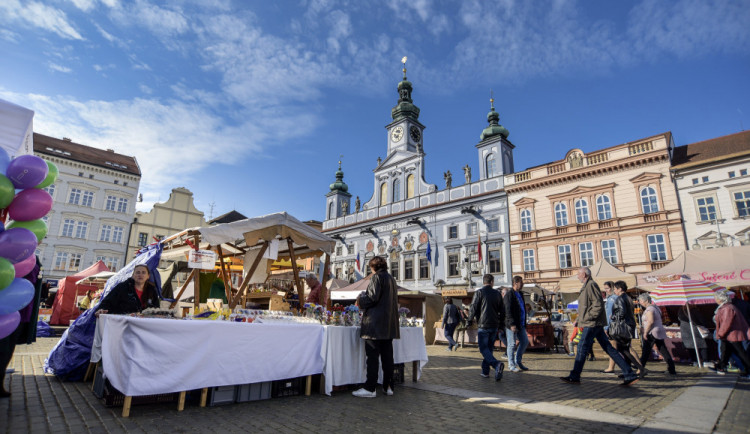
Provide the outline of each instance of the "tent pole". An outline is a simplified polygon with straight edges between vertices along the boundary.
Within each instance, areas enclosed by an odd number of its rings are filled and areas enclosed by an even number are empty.
[[[294,252],[293,242],[291,238],[287,238],[288,247],[294,275],[294,281],[297,287],[298,297],[299,295],[298,311],[301,310],[304,303],[304,290],[299,279],[299,274],[296,261],[296,256]]]
[[[321,295],[322,303],[325,307],[326,310],[329,310],[330,298],[329,296],[330,292],[326,286],[329,276],[328,270],[330,266],[330,254],[326,253],[326,259],[325,259],[323,275],[321,285],[321,289],[322,293]]]
[[[197,269],[192,269],[192,270],[183,284],[180,289],[175,299],[175,301],[170,304],[170,309],[173,309],[175,306],[179,301],[187,287],[189,283],[194,276],[197,271]]]
[[[269,244],[268,241],[265,241],[262,246],[252,265],[248,271],[243,278],[243,281],[240,287],[236,296],[232,299],[230,304],[230,308],[233,309],[237,304],[249,285],[249,283],[261,260]]]
[[[193,277],[194,281],[194,314],[198,311],[200,303],[200,272],[196,268],[196,272]],[[200,244],[200,240],[198,236],[194,236],[193,239],[194,244],[197,248]]]
[[[224,278],[224,286],[226,298],[228,303],[232,299],[231,292],[231,282],[225,268],[224,257],[222,250],[223,250],[220,243],[216,248],[220,260],[220,264],[223,280]]]
[[[689,303],[686,300],[688,314],[689,318],[690,328],[692,339],[694,344],[694,348],[699,367],[702,368],[703,364],[700,358],[694,331],[694,325],[693,325],[691,316]]]

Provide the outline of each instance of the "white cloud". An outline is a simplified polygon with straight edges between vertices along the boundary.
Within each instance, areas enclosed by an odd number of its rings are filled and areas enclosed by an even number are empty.
[[[95,7],[96,0],[70,0],[77,8],[85,12],[88,12]]]
[[[20,35],[14,32],[7,29],[0,29],[0,38],[9,42],[16,43],[20,42]]]
[[[21,23],[29,27],[37,27],[54,33],[63,38],[81,40],[85,39],[81,35],[68,20],[67,15],[59,9],[38,2],[32,1],[23,3],[18,0],[4,0],[0,2],[0,22],[16,23]]]
[[[73,69],[63,66],[50,62],[49,61],[48,66],[51,70],[64,73],[71,73]]]
[[[139,84],[139,86],[138,86],[140,91],[145,94],[150,95],[153,93],[153,89],[152,89],[148,86],[144,84]]]

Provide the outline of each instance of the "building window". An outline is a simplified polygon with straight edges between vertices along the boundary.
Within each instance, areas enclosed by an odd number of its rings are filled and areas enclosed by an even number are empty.
[[[97,256],[95,261],[103,261],[105,264],[109,269],[109,270],[113,272],[117,270],[118,265],[119,261],[118,258],[117,258],[110,256]]]
[[[347,251],[349,255],[351,255],[355,253],[354,247],[354,243],[349,243],[347,246]]]
[[[123,182],[123,186],[128,186],[128,182]]]
[[[413,280],[414,278],[414,261],[413,257],[407,257],[404,261],[404,280]]]
[[[329,203],[328,210],[328,219],[332,219],[335,218],[335,204],[333,201]]]
[[[387,201],[387,185],[386,183],[382,183],[380,187],[380,206],[382,206],[386,205]]]
[[[533,271],[536,269],[535,264],[535,251],[532,249],[527,249],[523,251],[524,271]]]
[[[87,234],[88,222],[84,221],[77,221],[76,224],[75,234],[75,238],[78,238],[85,239]]]
[[[575,206],[576,222],[579,224],[586,223],[589,221],[588,204],[585,199],[579,199],[575,201]]]
[[[734,178],[736,175],[735,176],[735,171],[729,171],[728,173],[728,177],[730,178]]]
[[[499,244],[494,246],[490,246],[487,253],[488,259],[489,269],[489,273],[492,274],[503,273],[503,267],[501,250]]]
[[[83,177],[84,173],[83,172],[79,172],[78,175],[79,177]]]
[[[113,229],[112,240],[113,243],[122,243],[123,237],[123,233],[124,231],[122,227],[117,227],[116,225]]]
[[[337,246],[336,247],[336,256],[342,256],[342,252],[343,246],[339,245]]]
[[[703,176],[702,178],[702,182],[704,183],[709,182],[709,177],[707,176]]]
[[[420,256],[419,261],[419,279],[428,279],[430,278],[429,269],[429,262],[426,257],[427,256]]]
[[[647,186],[648,187],[643,187],[640,191],[641,202],[644,215],[658,212],[659,210],[658,202],[655,189],[653,187]]]
[[[529,209],[522,210],[520,215],[521,225],[521,232],[528,232],[533,230],[532,217]]]
[[[606,195],[601,195],[596,198],[597,208],[598,220],[608,220],[612,218],[611,207],[611,203],[610,198]]]
[[[75,220],[71,219],[65,219],[64,218],[62,227],[61,236],[66,237],[72,237],[73,235],[75,224]]]
[[[401,280],[399,270],[399,263],[398,256],[394,254],[390,264],[390,273],[393,277],[393,278],[397,280]]]
[[[579,250],[580,260],[581,266],[590,266],[594,264],[593,242],[579,243]]]
[[[68,256],[68,252],[57,252],[55,258],[54,267],[53,265],[54,270],[65,270],[67,265]]]
[[[748,170],[746,169],[741,169],[740,172],[740,176],[746,176],[748,174]]]
[[[68,203],[77,205],[79,204],[82,191],[80,189],[74,188],[72,189],[71,189],[69,198]]]
[[[448,272],[448,277],[457,277],[460,275],[459,270],[459,258],[460,254],[457,250],[455,251],[449,251],[447,256]]]
[[[448,227],[448,238],[451,239],[457,239],[458,237],[458,226],[454,225]]]
[[[411,198],[414,197],[414,193],[415,175],[411,174],[407,176],[407,198]]]
[[[602,255],[603,259],[604,259],[611,264],[617,264],[618,262],[616,244],[614,238],[609,240],[605,240],[601,241]]]
[[[128,204],[128,199],[124,198],[118,198],[117,209],[118,212],[122,212],[123,213],[127,212]]]
[[[82,195],[82,199],[81,204],[82,206],[91,207],[93,206],[94,193],[89,191],[84,191]]]
[[[692,184],[695,185],[697,185],[699,183],[699,179],[697,178],[693,178],[692,180]]]
[[[654,234],[647,236],[647,240],[650,258],[651,261],[667,261],[666,248],[663,234]]]
[[[100,241],[109,242],[111,237],[112,227],[113,226],[104,224],[101,229],[99,242]]]
[[[467,227],[466,225],[467,231],[467,236],[473,236],[477,235],[477,223],[475,222],[471,222],[473,223],[467,223]]]
[[[490,153],[486,158],[486,168],[487,178],[489,178],[494,177],[498,175],[497,166],[495,155],[494,153]]]
[[[557,203],[555,206],[555,214],[556,226],[560,227],[561,226],[568,226],[568,219],[567,208],[564,203]]]
[[[140,246],[142,247],[147,245],[148,243],[148,234],[146,233],[141,232],[138,236],[138,246]]]
[[[492,233],[499,232],[499,219],[495,218],[496,219],[490,219],[486,221],[487,229],[488,233]]]
[[[61,252],[57,252],[53,268],[59,271],[79,271],[82,257],[82,255],[78,253]]]
[[[572,262],[571,245],[558,245],[558,250],[559,268],[564,269],[572,267]]]
[[[716,220],[716,209],[713,197],[705,197],[696,199],[697,207],[698,208],[699,220],[704,222]]]
[[[52,184],[42,190],[46,191],[53,199],[56,187],[55,184]]]
[[[114,180],[114,184],[118,184],[119,182],[119,180]]]
[[[736,208],[738,217],[745,217],[750,216],[750,190],[746,191],[742,191],[733,193],[734,204]]]
[[[393,182],[393,202],[401,201],[400,200],[400,192],[401,188],[399,179],[395,179]]]
[[[114,211],[116,206],[116,199],[118,199],[114,196],[107,196],[107,198],[105,204],[105,210],[112,211]]]

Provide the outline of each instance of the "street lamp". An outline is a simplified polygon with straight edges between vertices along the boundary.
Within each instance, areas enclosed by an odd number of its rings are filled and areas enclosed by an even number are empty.
[[[692,244],[692,249],[695,250],[699,250],[701,249],[701,245],[699,243],[697,238],[696,238],[693,245]]]
[[[717,238],[715,244],[718,247],[722,247],[726,246],[726,242],[723,238],[721,232],[720,233],[719,219],[714,219],[714,223],[716,224],[717,228]]]

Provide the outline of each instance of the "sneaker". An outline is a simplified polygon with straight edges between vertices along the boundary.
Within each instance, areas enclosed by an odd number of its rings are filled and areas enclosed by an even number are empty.
[[[637,376],[633,376],[632,378],[626,379],[625,379],[621,385],[624,386],[629,386],[639,381],[639,377]]]
[[[367,398],[372,398],[376,397],[376,392],[374,391],[369,391],[364,388],[361,388],[351,393],[353,394],[352,395],[356,397]]]
[[[739,373],[740,371],[739,367],[731,366],[727,368],[726,367],[726,372],[733,373]]]
[[[726,375],[726,371],[721,369],[716,368],[718,369],[716,369],[716,374],[721,375]]]
[[[489,378],[489,374],[481,373],[480,372],[480,376],[484,378]]]
[[[566,377],[560,377],[561,380],[566,383],[571,384],[580,384],[580,380],[573,379],[572,377],[568,376]]]
[[[503,371],[505,366],[502,362],[499,362],[497,367],[495,369],[495,379],[496,381],[500,381],[502,378]]]
[[[519,363],[518,366],[522,371],[529,371],[530,369],[524,365]]]
[[[521,369],[517,367],[512,367],[514,368],[510,368],[509,371],[516,373],[522,372],[522,370]]]
[[[450,351],[448,352],[452,351],[452,349],[453,347],[449,345],[446,349],[446,351]]]
[[[389,387],[383,392],[388,396],[393,396],[394,394],[393,388]]]
[[[566,354],[570,357],[575,357],[575,353],[571,352],[571,353]]]

